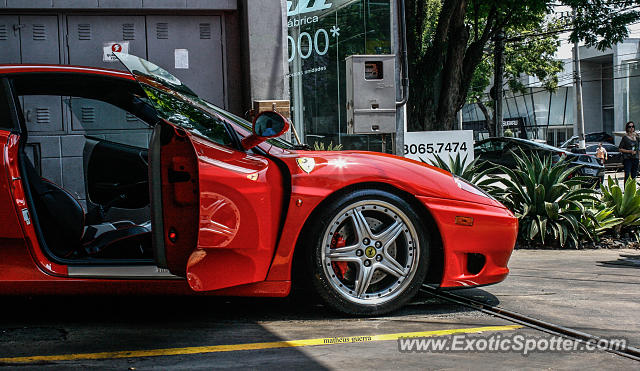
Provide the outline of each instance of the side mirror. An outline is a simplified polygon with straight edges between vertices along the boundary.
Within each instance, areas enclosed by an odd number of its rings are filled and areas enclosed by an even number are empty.
[[[280,136],[286,132],[289,128],[289,123],[287,119],[275,111],[264,111],[255,117],[252,127],[253,127],[253,132],[250,136],[246,137],[241,141],[242,147],[246,150],[248,150],[271,138]]]

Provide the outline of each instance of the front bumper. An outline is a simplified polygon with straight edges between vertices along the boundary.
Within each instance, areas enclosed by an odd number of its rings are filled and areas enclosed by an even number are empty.
[[[514,248],[518,232],[518,219],[506,208],[456,200],[422,197],[417,198],[426,206],[435,220],[441,235],[444,257],[443,277],[440,286],[444,288],[478,286],[496,283],[505,279],[509,271],[507,265],[509,259]],[[456,224],[456,218],[460,216],[473,218],[473,226],[467,226]],[[479,261],[484,264],[479,265]]]

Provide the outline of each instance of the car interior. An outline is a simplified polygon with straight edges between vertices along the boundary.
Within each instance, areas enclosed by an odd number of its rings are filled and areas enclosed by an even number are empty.
[[[21,134],[20,161],[28,186],[25,192],[31,207],[32,217],[44,251],[54,260],[66,263],[127,261],[136,263],[153,261],[150,202],[148,145],[153,127],[158,121],[156,110],[143,99],[145,94],[136,82],[110,77],[64,74],[26,74],[13,77],[12,84],[17,102],[21,103],[21,127],[28,129]],[[51,111],[59,110],[61,114],[51,114],[47,117],[62,117],[64,122],[54,130],[38,130],[38,120],[45,108],[36,106],[48,100],[55,104],[45,107]],[[34,120],[28,120],[32,109],[36,112]]]

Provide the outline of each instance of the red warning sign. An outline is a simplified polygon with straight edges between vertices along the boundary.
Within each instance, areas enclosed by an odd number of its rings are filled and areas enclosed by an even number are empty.
[[[117,62],[117,58],[115,57],[114,53],[121,53],[128,54],[129,50],[129,41],[112,41],[103,43],[103,62]]]

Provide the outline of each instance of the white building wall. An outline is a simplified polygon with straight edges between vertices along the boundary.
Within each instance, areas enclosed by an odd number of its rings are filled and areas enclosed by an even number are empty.
[[[630,80],[627,76],[639,74],[633,67],[637,65],[637,61],[640,57],[640,40],[636,39],[629,39],[615,47],[613,62],[614,82],[614,131],[624,131],[624,125],[629,119],[629,114],[628,110],[629,104],[629,86]]]
[[[582,61],[581,66],[582,82],[584,123],[585,133],[596,132],[602,130],[602,83],[601,79],[602,73],[600,63],[592,62]]]

